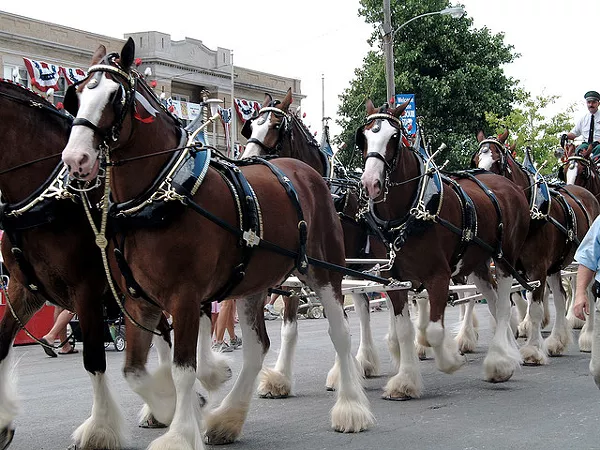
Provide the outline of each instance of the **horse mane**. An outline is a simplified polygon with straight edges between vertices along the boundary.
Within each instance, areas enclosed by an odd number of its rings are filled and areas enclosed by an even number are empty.
[[[295,123],[305,136],[309,144],[319,148],[321,147],[310,130],[307,126],[297,114],[291,112],[292,123]]]
[[[3,86],[10,85],[19,88],[16,92],[20,93],[24,99],[29,100],[34,100],[38,102],[42,102],[46,106],[51,108],[57,111],[60,111],[55,105],[46,98],[40,94],[21,84],[11,80],[3,78],[0,78],[0,87],[5,87]]]

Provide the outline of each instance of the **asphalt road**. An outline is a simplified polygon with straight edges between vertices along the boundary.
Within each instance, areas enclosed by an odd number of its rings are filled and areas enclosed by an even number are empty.
[[[588,372],[589,354],[580,354],[575,343],[579,331],[574,332],[574,342],[565,356],[551,359],[546,367],[523,367],[505,384],[491,384],[482,380],[482,362],[491,336],[486,304],[476,306],[480,324],[480,343],[475,353],[468,356],[469,363],[452,376],[440,373],[431,359],[421,362],[424,381],[423,398],[402,402],[381,400],[382,387],[390,374],[391,366],[384,337],[387,329],[387,311],[372,313],[372,322],[384,373],[381,377],[365,380],[365,386],[377,423],[371,430],[358,434],[340,434],[330,429],[329,410],[333,406],[335,394],[324,390],[325,377],[334,359],[333,347],[328,338],[326,320],[302,320],[299,327],[300,337],[296,359],[295,396],[284,400],[254,399],[240,440],[228,447],[235,449],[269,450],[282,449],[361,449],[600,449],[600,394]],[[88,375],[83,368],[81,354],[48,358],[39,346],[16,347],[14,353],[18,362],[18,386],[23,410],[15,422],[16,434],[10,450],[64,450],[70,443],[70,435],[89,414],[91,407],[91,388]],[[143,449],[163,431],[137,428],[137,414],[143,402],[128,387],[120,372],[124,355],[113,350],[111,345],[107,353],[110,379],[125,416],[131,449]],[[274,350],[279,348],[279,320],[267,322]],[[241,350],[230,353],[232,369],[236,377],[241,365]],[[355,313],[350,313],[354,349],[358,347],[358,321]],[[448,308],[448,323],[456,322],[459,308]],[[229,381],[214,400],[221,400],[234,381]],[[277,356],[271,350],[265,362],[271,367]],[[151,350],[151,366],[155,366],[156,358]]]

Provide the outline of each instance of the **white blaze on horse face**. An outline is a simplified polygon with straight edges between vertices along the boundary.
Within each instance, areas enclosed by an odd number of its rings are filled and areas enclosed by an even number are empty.
[[[573,163],[568,166],[565,179],[566,180],[566,184],[570,185],[574,185],[578,174],[578,164],[573,164]]]
[[[270,120],[272,112],[268,112],[265,120],[255,119],[252,124],[252,131],[251,138],[256,139],[264,144],[264,139],[265,139],[269,130]],[[250,142],[247,145],[241,158],[246,158],[254,156],[265,156],[263,150],[258,144]]]
[[[494,162],[493,156],[491,150],[487,147],[483,147],[479,152],[479,157],[478,168],[488,170],[488,172],[491,168]]]
[[[379,196],[384,183],[385,169],[384,163],[381,158],[370,157],[366,159],[364,171],[361,180],[363,186],[367,191],[369,198],[374,199]],[[376,133],[371,129],[367,129],[363,131],[365,140],[365,145],[368,153],[378,152],[385,161],[385,158],[387,145],[392,136],[398,132],[387,120],[381,120],[381,125]]]
[[[99,152],[97,148],[94,148],[94,132],[91,128],[84,126],[75,126],[72,129],[68,142],[62,154],[63,162],[70,167],[70,172],[71,176],[84,180],[94,179],[98,172],[98,160]],[[103,76],[96,78],[100,82],[92,89],[85,87],[79,96],[80,107],[78,111],[77,118],[85,118],[94,125],[98,125],[104,110],[112,95],[119,87],[117,83]]]

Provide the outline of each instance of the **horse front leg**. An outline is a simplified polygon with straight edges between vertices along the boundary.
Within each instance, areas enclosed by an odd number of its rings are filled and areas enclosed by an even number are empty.
[[[93,390],[93,400],[91,416],[79,426],[72,435],[76,448],[89,449],[87,448],[118,449],[123,448],[125,439],[123,427],[124,421],[119,407],[107,381],[106,368],[106,358],[104,344],[104,331],[103,304],[97,296],[83,295],[78,298],[74,298],[75,309],[78,316],[82,334],[83,346],[83,360],[84,366],[90,377]]]
[[[293,360],[298,338],[298,319],[299,297],[295,294],[289,297],[283,297],[284,306],[283,315],[283,319],[281,327],[281,346],[276,363],[273,369],[267,368],[262,368],[257,394],[262,398],[284,398],[289,396],[292,392],[293,370]]]
[[[414,326],[410,316],[408,300],[408,291],[391,291],[389,294],[391,304],[390,313],[393,317],[390,333],[393,333],[394,337],[388,341],[398,342],[398,359],[397,374],[390,378],[384,389],[383,398],[389,400],[407,400],[413,398],[418,398],[421,396],[423,385],[416,348],[414,344],[415,336]]]
[[[187,302],[176,304],[173,311],[174,341],[175,345],[173,354],[172,377],[176,397],[174,413],[169,429],[165,434],[151,442],[147,450],[204,450],[204,441],[201,430],[202,416],[202,411],[194,390],[194,384],[196,380],[197,354],[197,342],[200,324],[200,309],[197,305]],[[180,297],[189,299],[195,297],[191,294]]]
[[[550,335],[546,341],[546,347],[550,356],[557,356],[562,355],[572,341],[572,333],[566,317],[566,300],[560,272],[550,276],[548,280],[552,291],[555,308],[555,321]]]
[[[16,319],[7,307],[0,324],[0,449],[6,449],[14,437],[14,428],[12,424],[19,411],[18,400],[16,394],[16,373],[10,355],[13,342],[20,326]],[[26,324],[36,311],[42,307],[44,301],[38,299],[14,279],[10,284],[8,290],[8,297],[16,315],[22,323]]]
[[[546,287],[546,275],[542,273],[532,275],[532,279],[540,281],[540,286],[527,294],[529,306],[530,329],[528,330],[526,343],[520,350],[524,365],[544,365],[548,364],[548,352],[543,338],[541,332],[543,325],[545,313],[544,308],[544,299]]]
[[[336,274],[321,274],[321,278],[311,278],[311,286],[321,300],[329,325],[328,331],[336,351],[336,359],[339,366],[339,382],[337,386],[337,401],[331,411],[331,422],[334,429],[341,432],[359,432],[365,430],[374,423],[374,418],[362,385],[362,379],[357,362],[351,352],[351,340],[349,326],[343,307],[343,296],[341,292],[341,279],[334,284],[324,284],[316,280],[331,280],[330,276],[340,276]]]
[[[264,321],[263,304],[267,294],[266,290],[239,301],[238,312],[239,322],[244,340],[242,348],[243,356],[243,363],[241,371],[232,389],[218,407],[208,413],[206,417],[206,436],[210,444],[222,444],[234,442],[240,435],[245,422],[257,377],[263,365],[264,359],[270,345]]]
[[[140,414],[140,420],[152,416],[161,424],[169,424],[172,420],[175,408],[175,388],[173,382],[170,358],[165,355],[161,357],[162,363],[153,374],[149,374],[146,368],[147,357],[153,335],[140,327],[130,322],[126,328],[127,345],[123,373],[126,380],[131,389],[143,399],[147,406],[143,408]],[[149,330],[153,330],[159,322],[162,311],[148,305],[142,305],[143,300],[133,299],[127,302],[127,310],[139,323]]]
[[[471,353],[475,350],[479,336],[476,325],[477,321],[474,311],[475,301],[471,300],[465,305],[461,304],[461,309],[464,305],[464,313],[459,331],[455,339],[456,339],[460,353]],[[461,295],[467,295],[465,294],[459,294],[459,299]]]
[[[594,337],[594,316],[592,307],[595,303],[595,297],[592,291],[593,282],[588,287],[586,291],[590,307],[590,314],[586,316],[586,320],[580,332],[578,340],[578,345],[581,352],[588,353],[592,351],[592,345]]]
[[[494,316],[496,323],[495,331],[483,364],[485,380],[492,382],[504,382],[511,378],[515,370],[522,362],[517,344],[510,326],[511,309],[510,294],[513,277],[505,274],[496,266],[497,290],[494,290],[488,277],[472,276],[478,289],[490,303],[494,305]]]

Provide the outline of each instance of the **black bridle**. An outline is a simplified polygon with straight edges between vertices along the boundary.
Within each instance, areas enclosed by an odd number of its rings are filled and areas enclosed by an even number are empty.
[[[111,144],[118,141],[125,119],[128,113],[133,107],[138,78],[135,74],[131,74],[122,69],[115,60],[119,57],[116,53],[111,53],[104,58],[100,63],[89,68],[87,77],[69,88],[74,90],[80,84],[86,82],[85,89],[93,89],[97,87],[104,72],[112,75],[116,78],[126,83],[118,82],[119,87],[117,92],[111,100],[113,107],[115,118],[112,124],[105,127],[100,127],[85,118],[76,117],[73,121],[72,127],[83,126],[90,129],[101,138],[101,142],[98,148],[98,152],[104,151],[109,152],[111,148]]]
[[[283,145],[283,136],[290,133],[290,125],[291,119],[289,114],[278,108],[270,106],[261,109],[256,117],[247,121],[242,129],[241,134],[248,139],[246,144],[257,144],[267,155],[275,155],[279,154]],[[256,138],[251,138],[251,130],[252,124],[256,119],[258,124],[262,124],[268,119],[268,112],[272,113],[276,116],[281,117],[281,122],[278,129],[279,133],[275,145],[271,147],[266,146],[263,142]]]

